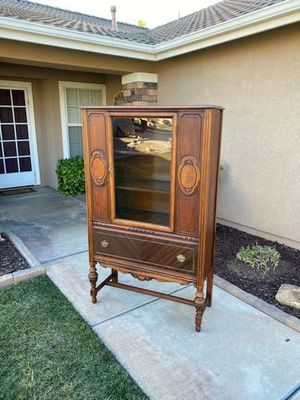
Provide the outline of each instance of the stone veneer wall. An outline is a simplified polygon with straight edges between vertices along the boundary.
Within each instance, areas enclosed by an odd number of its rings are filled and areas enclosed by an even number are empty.
[[[123,83],[122,88],[116,96],[114,101],[115,105],[147,105],[156,104],[158,99],[157,94],[157,82],[135,81],[137,82]]]

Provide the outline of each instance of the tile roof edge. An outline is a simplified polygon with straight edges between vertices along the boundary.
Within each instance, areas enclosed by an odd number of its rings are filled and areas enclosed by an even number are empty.
[[[47,26],[48,34],[53,37],[56,31],[60,30],[69,33],[62,36],[62,39],[79,41],[90,45],[90,50],[86,48],[80,48],[80,50],[99,52],[106,54],[122,55],[126,57],[130,57],[152,61],[158,61],[206,47],[210,47],[218,43],[207,44],[211,37],[196,38],[203,30],[196,31],[157,43],[143,43],[133,39],[126,39],[101,35],[98,36],[92,33],[81,31],[34,22],[27,21],[22,19],[14,18],[17,24],[16,26],[11,26],[10,22],[13,18],[0,16],[1,21],[7,19],[4,29],[15,31],[15,35],[22,30],[26,32],[26,24],[33,26],[32,34],[47,36],[47,32],[41,32],[42,27]],[[232,19],[208,28],[214,30],[220,28],[224,25],[235,25],[234,30],[237,32],[244,29],[249,24],[253,26],[255,31],[249,34],[251,34],[293,23],[299,14],[300,8],[299,0],[285,0],[268,7],[263,8]],[[272,27],[269,26],[263,29],[255,27],[270,21],[274,21]],[[238,26],[239,19],[246,19],[246,24]],[[231,40],[250,35],[248,34],[241,34],[230,39]],[[224,33],[222,29],[213,36],[221,37]],[[252,15],[258,13],[262,14],[263,18],[258,18]],[[288,16],[288,21],[281,22],[279,15],[283,19]],[[223,40],[216,40],[219,44],[225,41],[221,38]],[[247,22],[248,17],[253,21]],[[191,47],[195,44],[198,48]],[[192,40],[187,42],[190,37]],[[99,49],[95,48],[100,45]],[[26,41],[32,41],[32,39],[27,40]],[[199,46],[199,39],[201,42]]]
[[[53,10],[57,10],[69,13],[71,13],[91,18],[97,18],[97,19],[106,21],[111,23],[113,21],[110,19],[106,18],[95,15],[84,13],[77,11],[59,7],[55,7],[45,3],[45,4],[40,3],[37,1],[22,0],[20,1],[25,2],[31,5],[37,5],[41,7],[48,8],[49,8]],[[116,23],[132,27],[143,30],[146,32],[150,31],[150,28],[146,27],[143,27],[125,22],[119,21]]]

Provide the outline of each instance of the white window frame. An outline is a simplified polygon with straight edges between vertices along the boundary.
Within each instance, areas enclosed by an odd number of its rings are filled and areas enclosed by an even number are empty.
[[[91,89],[89,90],[97,89],[102,91],[102,104],[106,106],[106,87],[104,84],[86,83],[80,82],[58,81],[59,89],[60,108],[61,120],[62,135],[63,153],[63,158],[70,158],[70,148],[68,127],[67,106],[66,89]]]
[[[25,94],[25,100],[27,111],[27,119],[29,139],[30,144],[31,158],[35,180],[34,185],[41,185],[40,174],[39,163],[37,142],[36,135],[36,131],[34,115],[34,109],[32,89],[32,82],[16,81],[4,80],[0,80],[0,87],[8,89],[23,89]]]

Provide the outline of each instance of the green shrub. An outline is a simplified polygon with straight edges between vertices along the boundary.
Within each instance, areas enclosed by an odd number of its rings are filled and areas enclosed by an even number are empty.
[[[237,254],[237,259],[247,264],[251,267],[256,270],[260,270],[264,272],[268,272],[270,268],[275,268],[278,266],[281,255],[276,249],[270,246],[262,246],[257,244],[251,245],[246,246],[248,247],[242,247]]]
[[[84,165],[83,158],[78,156],[65,159],[59,160],[57,166],[56,171],[58,179],[58,191],[63,194],[67,195],[72,196],[79,194],[84,193],[85,189]]]

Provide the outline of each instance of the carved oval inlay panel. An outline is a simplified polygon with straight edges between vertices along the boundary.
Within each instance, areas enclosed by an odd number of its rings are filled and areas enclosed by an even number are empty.
[[[90,167],[92,177],[94,182],[97,186],[101,186],[105,184],[107,180],[108,170],[108,166],[107,159],[105,153],[101,150],[95,150],[92,154],[91,158]]]
[[[192,195],[196,189],[200,178],[199,163],[195,157],[191,155],[187,155],[182,158],[179,163],[178,174],[178,179],[179,185],[183,193],[187,195]]]

